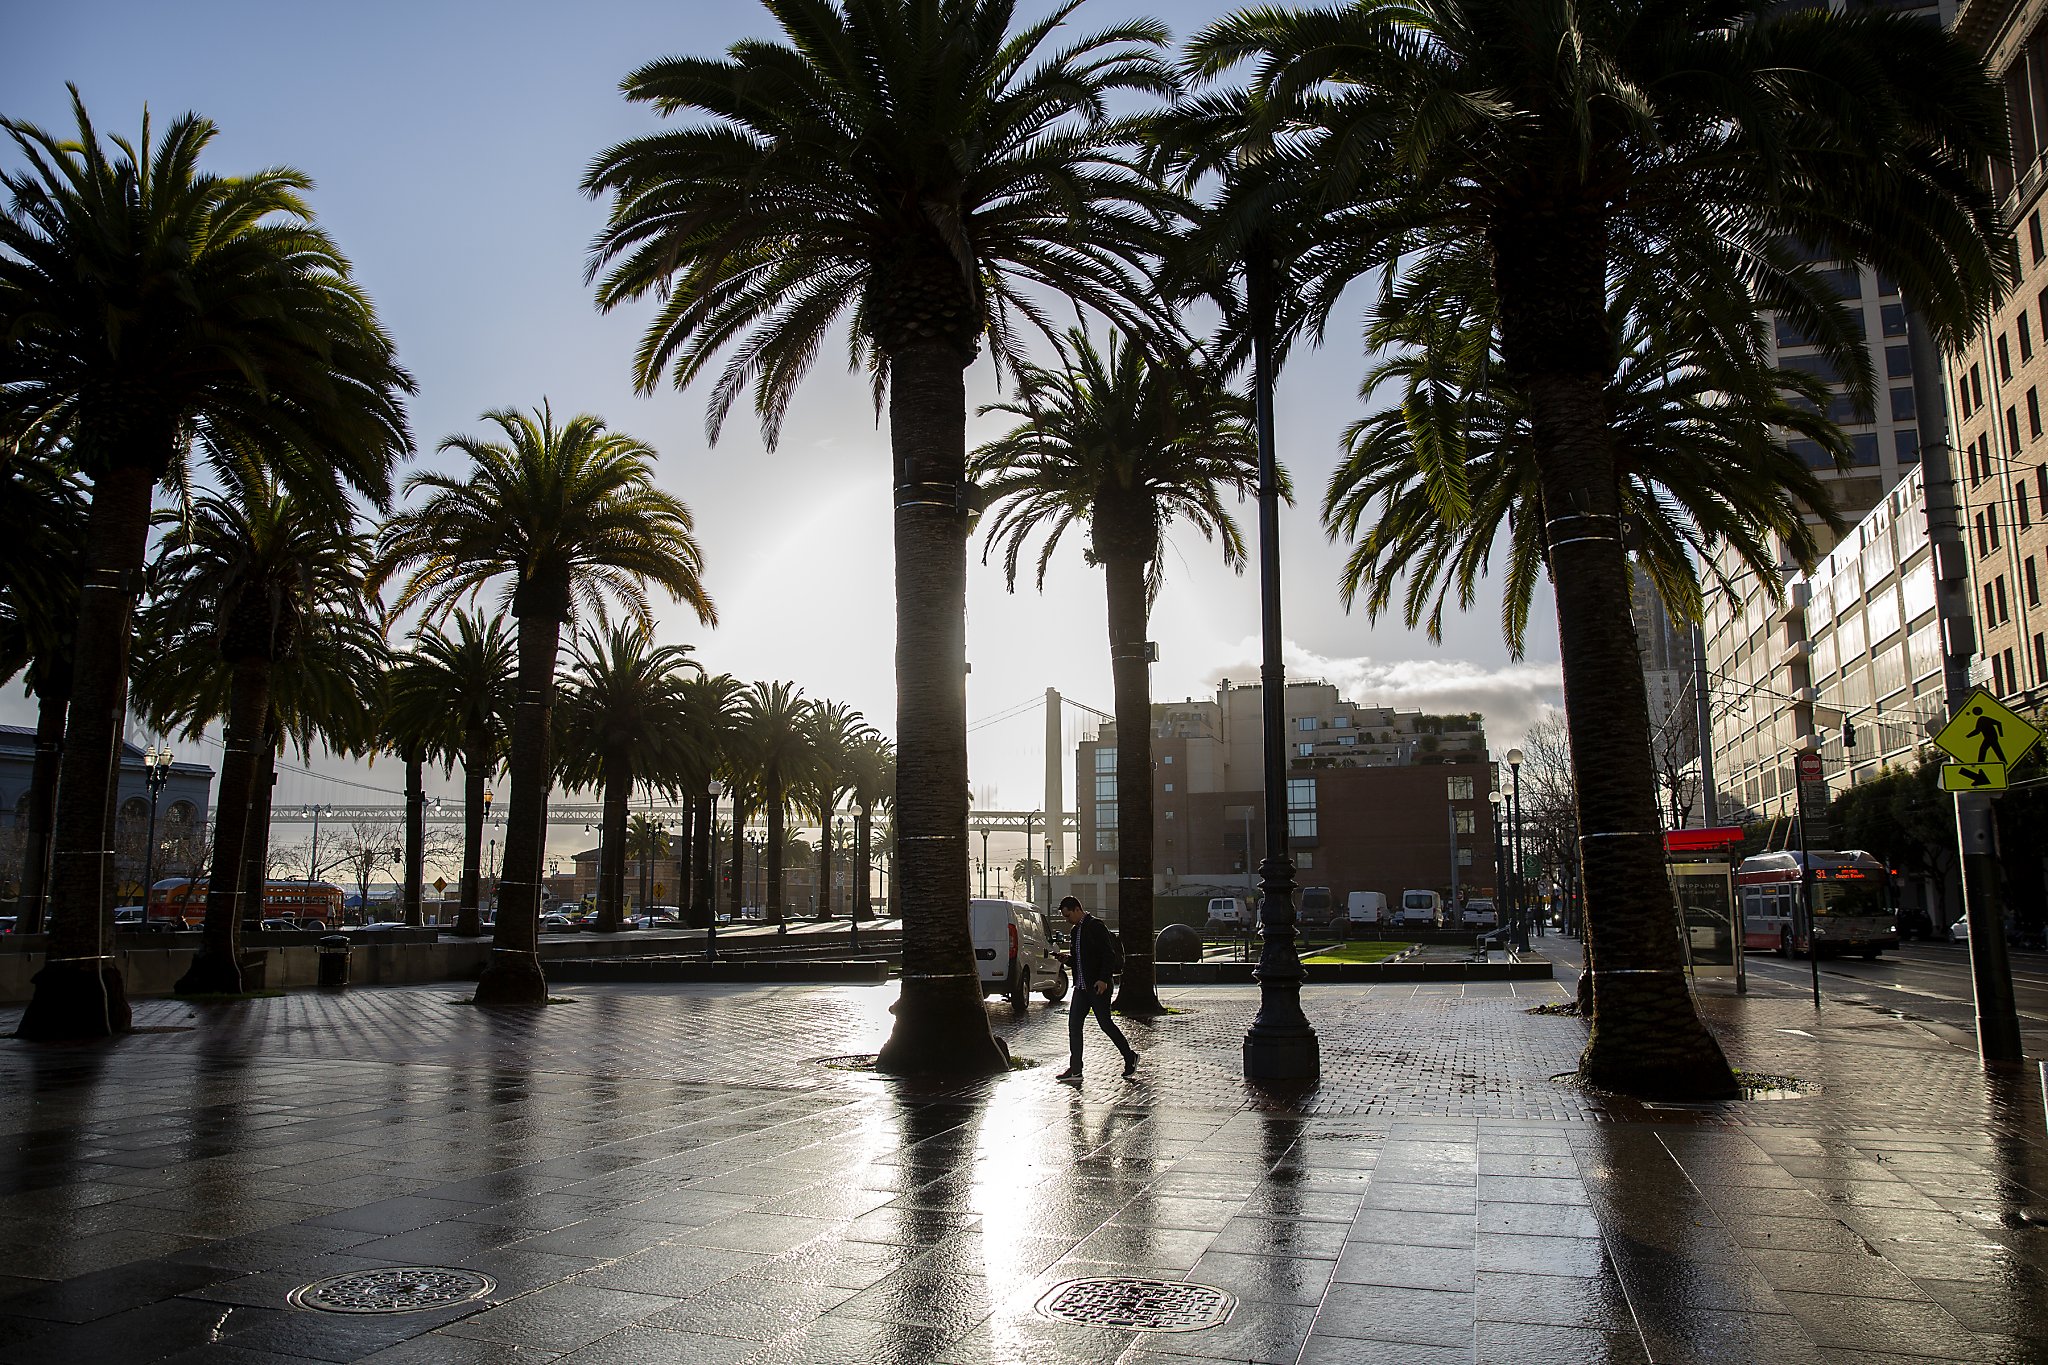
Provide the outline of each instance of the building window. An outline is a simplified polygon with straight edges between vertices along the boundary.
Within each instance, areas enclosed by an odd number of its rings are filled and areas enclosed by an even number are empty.
[[[1466,847],[1459,847],[1457,851],[1457,864],[1461,867],[1470,867],[1473,863],[1473,850]]]
[[[1998,624],[2002,625],[2006,624],[2009,618],[2008,599],[2005,578],[2002,574],[1995,578],[1994,582],[1997,611],[1996,617]]]
[[[1096,835],[1096,851],[1102,853],[1111,853],[1119,851],[1119,845],[1118,832],[1113,829],[1104,829],[1098,828]]]
[[[1880,307],[1881,326],[1882,334],[1886,337],[1904,337],[1907,332],[1905,309],[1902,304],[1885,304]]]
[[[1332,719],[1331,724],[1331,728],[1343,729],[1350,728],[1351,722],[1349,716],[1339,715]]]
[[[1974,519],[1974,525],[1979,557],[1989,556],[1989,545],[1986,535],[1984,514],[1978,513]]]
[[[1163,784],[1163,790],[1167,793],[1172,793],[1174,790],[1174,783],[1168,782]]]
[[[1357,737],[1352,735],[1346,735],[1339,738],[1338,743],[1341,747],[1354,747],[1357,743]]]
[[[1297,754],[1301,757],[1309,757],[1313,756],[1314,750],[1314,743],[1303,742],[1297,745]]]
[[[2037,264],[2048,258],[2048,242],[2044,242],[2043,230],[2038,211],[2029,214],[2028,225],[2029,240],[2033,262]]]
[[[1992,585],[1987,582],[1983,587],[1982,592],[1984,603],[1984,619],[1987,625],[1994,623],[1996,619],[1996,600]]]
[[[1475,799],[1474,778],[1467,776],[1447,778],[1447,799],[1451,801],[1470,801]]]
[[[1895,422],[1904,422],[1916,420],[1915,392],[1910,386],[1890,389],[1891,418]]]
[[[1905,427],[1897,430],[1893,433],[1896,458],[1901,465],[1917,464],[1920,460],[1917,428]]]
[[[1970,388],[1970,395],[1973,406],[1982,406],[1983,400],[1980,366],[1973,363],[1969,374]]]
[[[1997,550],[2001,546],[2000,531],[1998,520],[1998,506],[1995,502],[1986,507],[1986,522],[1989,534],[1990,545],[1993,550]]]
[[[2020,430],[2016,407],[2009,406],[2005,411],[2006,430],[2008,437],[2008,449],[2012,451],[2018,451],[2021,445]]]
[[[2002,332],[1996,339],[1995,348],[2001,381],[2009,382],[2012,377],[2012,372],[2007,339]]]
[[[1993,673],[1993,693],[1999,695],[2004,695],[2008,690],[2003,673],[2003,665],[2001,657],[1994,653],[1991,657],[1991,661]]]
[[[1307,733],[1314,733],[1318,728],[1318,720],[1313,717],[1303,717],[1298,719],[1297,725],[1300,732]]]
[[[1970,393],[1967,378],[1959,376],[1958,380],[1959,400],[1959,409],[1966,420],[1971,413]]]
[[[2029,606],[2040,606],[2040,598],[2035,557],[2027,557],[2024,566],[2024,576],[2028,602]]]
[[[1117,769],[1117,751],[1114,747],[1102,746],[1095,749],[1094,770],[1099,773],[1107,772],[1114,773]]]
[[[1298,870],[1309,870],[1314,868],[1314,854],[1306,850],[1293,854],[1293,859]]]
[[[1459,809],[1454,811],[1454,829],[1459,834],[1476,834],[1476,813],[1469,809]]]
[[[2037,632],[2032,638],[2035,670],[2037,680],[2048,678],[2048,636]]]
[[[1289,779],[1287,783],[1288,818],[1288,834],[1290,839],[1314,840],[1318,835],[1316,779]]]
[[[2006,683],[2006,691],[2017,691],[2017,676],[2012,649],[2008,648],[2003,651],[2002,657],[2004,664]]]
[[[2040,403],[2036,387],[2029,387],[2026,393],[2026,404],[2028,416],[2030,438],[2038,439],[2043,433]]]
[[[2015,492],[2016,513],[2019,527],[2023,531],[2031,526],[2030,491],[2024,481],[2017,481],[2014,486]]]

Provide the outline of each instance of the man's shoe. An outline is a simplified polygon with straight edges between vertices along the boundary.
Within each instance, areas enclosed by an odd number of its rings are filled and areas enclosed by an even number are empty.
[[[1055,1079],[1061,1081],[1078,1081],[1082,1079],[1082,1073],[1079,1068],[1069,1067],[1057,1075]]]
[[[1123,1071],[1123,1075],[1127,1078],[1134,1076],[1139,1064],[1139,1057],[1137,1053],[1133,1052],[1126,1056]]]

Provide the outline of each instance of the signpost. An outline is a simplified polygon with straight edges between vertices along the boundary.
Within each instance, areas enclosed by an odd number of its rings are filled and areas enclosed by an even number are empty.
[[[1802,870],[1801,889],[1808,927],[1807,947],[1811,973],[1813,999],[1817,1011],[1821,1004],[1818,968],[1819,951],[1817,918],[1814,913],[1814,882],[1811,852],[1816,846],[1825,847],[1829,840],[1826,817],[1827,793],[1821,756],[1815,752],[1801,752],[1795,756]]]

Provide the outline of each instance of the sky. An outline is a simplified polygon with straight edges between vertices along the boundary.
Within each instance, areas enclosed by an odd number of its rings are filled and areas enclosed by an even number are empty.
[[[410,407],[418,470],[459,464],[434,449],[450,433],[485,433],[481,413],[505,406],[593,412],[659,450],[658,481],[693,508],[720,625],[707,631],[679,606],[661,612],[659,639],[691,645],[705,667],[746,680],[780,678],[859,709],[885,734],[894,730],[893,610],[887,444],[861,377],[844,372],[830,346],[791,410],[778,450],[766,451],[750,413],[735,413],[715,447],[704,436],[705,389],[636,396],[629,366],[646,310],[599,315],[584,276],[587,249],[606,211],[576,188],[587,163],[605,147],[664,123],[617,93],[624,74],[658,56],[717,54],[737,38],[773,36],[773,20],[752,0],[441,3],[362,0],[339,6],[188,0],[69,0],[9,7],[0,28],[0,113],[62,132],[71,128],[65,82],[77,84],[101,133],[136,137],[145,104],[158,124],[191,110],[220,126],[204,165],[223,174],[286,163],[314,177],[314,211],[349,256],[420,388]],[[1327,541],[1316,514],[1345,426],[1362,415],[1358,310],[1336,317],[1324,347],[1294,352],[1277,388],[1276,435],[1299,502],[1281,513],[1283,620],[1289,678],[1328,680],[1357,702],[1484,714],[1497,752],[1560,696],[1554,621],[1547,591],[1534,608],[1526,659],[1511,660],[1500,636],[1498,592],[1488,590],[1470,614],[1447,617],[1443,640],[1345,612],[1336,588],[1345,547]],[[1025,581],[1013,595],[975,541],[969,583],[969,726],[1034,700],[1048,687],[1104,712],[1112,705],[1103,584],[1070,540],[1040,593]],[[1155,699],[1178,699],[1256,677],[1260,654],[1257,574],[1232,575],[1212,545],[1187,528],[1170,535],[1165,587],[1153,614]],[[1044,720],[1036,709],[971,730],[970,779],[983,805],[1024,810],[1042,805]],[[397,801],[398,769],[321,757],[281,777],[278,803]],[[1228,9],[1209,0],[1087,0],[1075,22],[1088,29],[1147,14],[1183,38]],[[12,685],[0,697],[0,722],[33,724],[32,707]],[[985,357],[968,373],[971,404],[999,396]],[[1085,717],[1070,710],[1065,745],[1072,808],[1072,751]],[[1003,430],[1001,416],[970,421],[970,446]],[[217,763],[218,749],[202,742],[179,755]],[[459,784],[430,777],[430,792],[457,796]],[[556,852],[579,842],[578,832],[556,832]],[[1238,509],[1249,536],[1256,507]]]

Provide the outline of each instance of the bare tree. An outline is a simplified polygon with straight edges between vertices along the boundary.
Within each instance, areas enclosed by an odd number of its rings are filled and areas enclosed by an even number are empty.
[[[336,867],[350,875],[357,887],[359,908],[366,923],[370,920],[369,882],[379,867],[400,865],[403,859],[403,835],[398,826],[384,822],[354,821],[335,840]]]

